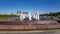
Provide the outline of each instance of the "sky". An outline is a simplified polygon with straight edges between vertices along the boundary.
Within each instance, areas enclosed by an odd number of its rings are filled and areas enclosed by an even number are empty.
[[[60,0],[0,0],[0,13],[3,14],[9,14],[14,13],[15,15],[17,11],[28,12],[32,12],[33,13],[38,12],[42,14],[46,13],[55,12],[59,12],[60,10]]]

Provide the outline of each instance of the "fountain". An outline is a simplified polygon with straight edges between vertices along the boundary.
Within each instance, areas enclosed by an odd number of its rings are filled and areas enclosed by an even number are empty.
[[[39,12],[35,13],[37,14],[32,15],[30,11],[29,13],[23,12],[19,12],[21,13],[16,14],[21,16],[18,18],[8,19],[4,21],[0,21],[0,24],[11,24],[9,25],[13,24],[11,25],[16,24],[18,25],[19,24],[57,24],[57,21],[53,20],[52,20],[49,18],[40,18],[39,16]]]

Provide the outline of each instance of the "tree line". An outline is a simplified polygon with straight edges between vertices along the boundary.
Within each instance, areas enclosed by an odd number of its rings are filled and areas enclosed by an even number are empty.
[[[48,14],[40,14],[40,16],[60,16],[60,12],[52,13],[52,12]]]
[[[11,14],[10,15],[6,14],[0,14],[0,17],[19,17],[19,15],[15,15]]]
[[[59,15],[60,17],[60,12],[53,13],[51,12],[52,13],[47,14],[49,13],[44,14],[40,14],[40,16],[58,16]],[[0,14],[0,17],[19,17],[19,15],[11,14],[10,15],[6,14]]]

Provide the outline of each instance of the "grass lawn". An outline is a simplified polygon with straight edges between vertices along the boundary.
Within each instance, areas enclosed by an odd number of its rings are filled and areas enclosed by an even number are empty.
[[[12,17],[0,17],[0,20],[4,20],[10,18],[14,18]]]
[[[0,17],[0,20],[5,20],[7,18],[5,17]]]

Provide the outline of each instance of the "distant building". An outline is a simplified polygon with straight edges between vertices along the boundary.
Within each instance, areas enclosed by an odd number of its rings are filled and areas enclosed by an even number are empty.
[[[29,13],[27,12],[23,12],[19,11],[18,13],[17,11],[17,15],[20,15],[20,20],[22,20],[27,17],[30,19],[28,20],[32,20],[32,18],[34,18],[38,20],[39,20],[39,13],[38,12],[32,15],[30,11]]]

